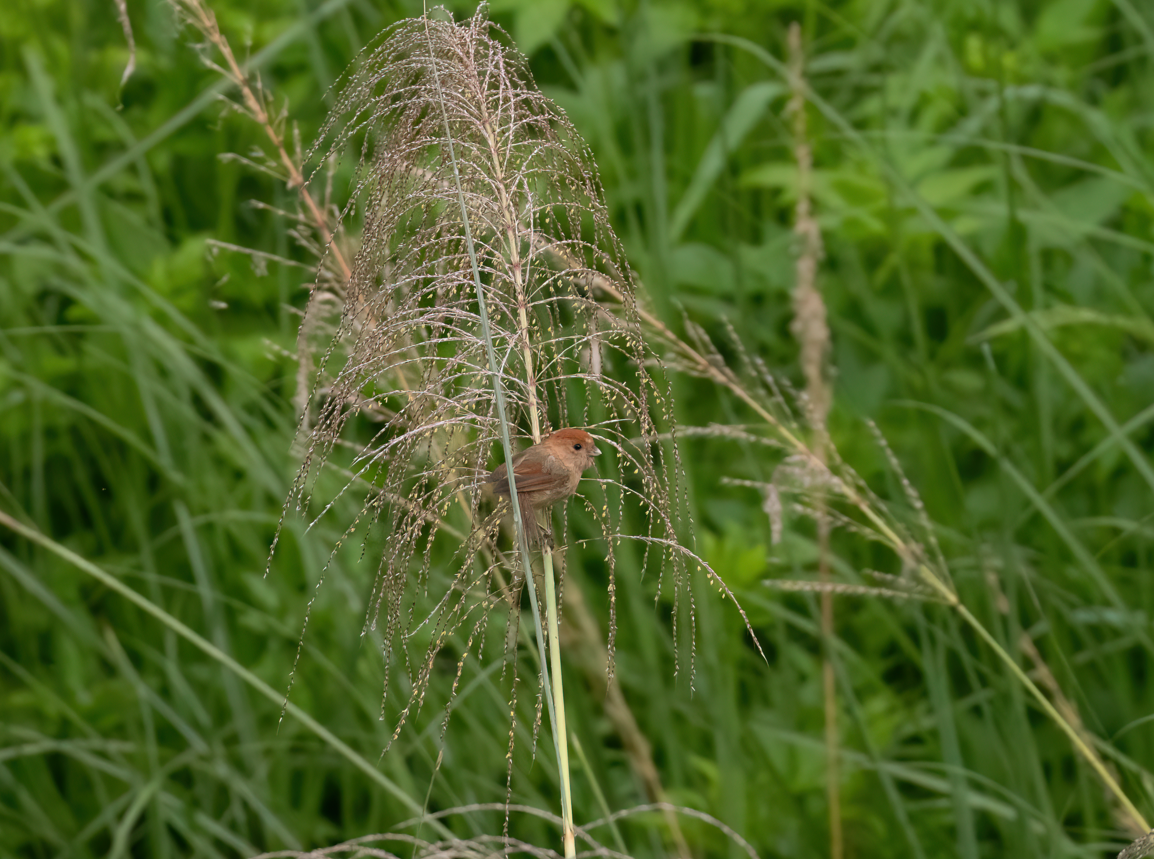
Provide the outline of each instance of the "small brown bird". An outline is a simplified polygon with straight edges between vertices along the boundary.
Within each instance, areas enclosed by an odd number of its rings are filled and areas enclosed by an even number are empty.
[[[537,512],[571,496],[575,493],[583,471],[593,466],[593,457],[600,453],[592,436],[580,429],[568,428],[556,431],[512,459],[518,499],[526,532],[531,542],[539,537],[539,530]],[[492,484],[496,495],[510,499],[510,488],[506,465],[502,464],[490,473],[485,482]]]

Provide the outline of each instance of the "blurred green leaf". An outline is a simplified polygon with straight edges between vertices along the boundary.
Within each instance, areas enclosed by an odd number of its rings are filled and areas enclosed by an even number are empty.
[[[492,12],[497,13],[512,12],[514,16],[514,36],[518,49],[528,56],[532,56],[558,33],[570,9],[571,0],[498,0],[492,4]]]
[[[1042,310],[1029,312],[1029,316],[1044,330],[1048,331],[1067,326],[1090,325],[1116,329],[1154,346],[1154,324],[1146,319],[1106,314],[1091,308],[1078,307],[1066,305],[1059,305]],[[1015,319],[1008,319],[990,326],[970,337],[970,342],[980,342],[1022,330],[1022,321]]]
[[[787,91],[783,85],[773,82],[760,82],[751,85],[739,94],[723,119],[720,127],[710,142],[697,165],[692,178],[671,216],[669,229],[672,241],[676,241],[681,235],[725,165],[727,157],[740,146],[749,132],[758,124],[773,101]]]
[[[978,187],[992,181],[999,174],[995,166],[977,166],[975,167],[945,170],[931,174],[916,184],[917,192],[933,207],[944,207],[968,202],[975,194]]]

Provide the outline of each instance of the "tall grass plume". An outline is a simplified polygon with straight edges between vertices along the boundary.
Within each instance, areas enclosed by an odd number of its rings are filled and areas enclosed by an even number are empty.
[[[285,509],[305,511],[311,526],[334,521],[342,534],[332,551],[379,528],[384,543],[363,543],[377,567],[364,632],[381,634],[386,668],[382,719],[392,712],[394,741],[425,701],[435,663],[452,639],[458,665],[450,696],[457,692],[469,656],[481,657],[494,616],[506,617],[503,658],[513,663],[512,710],[516,711],[517,620],[527,564],[512,564],[500,534],[501,511],[481,491],[485,473],[512,453],[502,443],[503,427],[535,443],[555,428],[588,428],[603,451],[597,477],[581,482],[582,539],[602,543],[608,587],[610,656],[616,631],[615,572],[617,553],[636,550],[673,602],[673,619],[692,641],[692,610],[684,580],[689,557],[681,538],[688,531],[666,382],[642,334],[633,278],[611,226],[590,154],[567,119],[535,86],[522,56],[500,44],[503,35],[481,12],[464,24],[430,18],[405,21],[387,31],[345,78],[310,163],[325,165],[358,152],[353,192],[334,229],[353,250],[331,338],[320,355],[299,431],[304,460]],[[341,496],[358,495],[359,511],[351,523],[340,521]],[[598,301],[597,284],[612,284],[616,301],[610,314]],[[400,665],[412,683],[404,692],[393,687],[392,673]],[[551,556],[546,553],[545,589],[552,587]],[[538,721],[543,700],[553,707],[546,688],[538,696]]]

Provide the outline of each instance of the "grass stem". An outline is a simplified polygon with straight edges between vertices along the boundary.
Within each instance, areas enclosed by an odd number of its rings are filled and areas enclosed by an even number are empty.
[[[279,707],[283,704],[285,710],[328,745],[388,792],[412,812],[423,817],[424,813],[419,804],[363,757],[300,707],[290,702],[284,702],[281,694],[230,656],[163,609],[101,568],[29,526],[0,511],[0,524],[31,542],[41,546],[95,579],[110,590],[129,600],[201,651],[227,668],[255,690]],[[455,839],[453,833],[436,819],[428,820],[429,825],[444,838]]]
[[[549,552],[542,553],[546,595],[551,662],[547,661],[545,644],[526,533],[517,494],[516,479],[509,480],[511,506],[524,580],[528,589],[533,612],[546,698],[551,719],[561,783],[561,800],[565,857],[576,856],[568,763],[567,736],[565,726],[563,689],[561,680],[555,585],[552,558]],[[487,304],[449,122],[436,65],[436,57],[430,36],[430,59],[444,119],[443,125],[459,203],[465,241],[477,296],[479,317],[491,375],[505,461],[512,477],[513,450],[506,402],[488,316]],[[522,340],[530,398],[529,407],[534,443],[538,443],[541,438],[528,336],[528,322],[524,286],[520,281],[519,248],[514,228],[510,226],[508,238],[515,272]],[[497,181],[502,201],[502,210],[508,215],[510,224],[516,224],[502,183]],[[485,128],[493,144],[492,126],[486,117]],[[501,163],[494,148],[493,154],[498,171]]]
[[[1004,662],[1018,681],[1030,692],[1042,709],[1067,736],[1077,750],[1086,760],[1138,829],[1144,832],[1151,831],[1150,824],[1125,793],[1110,772],[1101,758],[1080,733],[1058,710],[1005,649],[949,588],[924,565],[920,565],[919,571],[923,580],[937,591],[986,644],[990,646],[999,659]]]
[[[573,822],[568,755],[568,736],[566,726],[564,696],[561,668],[560,644],[558,626],[558,605],[551,551],[545,550],[542,554],[543,559],[549,648],[553,699],[554,703],[554,730],[556,741],[562,792],[562,807],[564,854],[567,858],[575,856],[575,834]]]

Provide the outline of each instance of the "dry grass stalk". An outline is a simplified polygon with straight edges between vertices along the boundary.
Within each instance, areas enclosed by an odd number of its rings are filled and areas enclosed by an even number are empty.
[[[795,263],[795,285],[793,295],[794,317],[790,328],[801,347],[800,364],[804,378],[810,421],[817,431],[823,431],[833,398],[828,379],[829,372],[828,361],[831,340],[825,305],[817,285],[818,266],[823,255],[823,248],[820,228],[813,215],[811,194],[813,163],[812,149],[808,137],[805,103],[804,56],[800,24],[793,22],[788,30],[791,97],[786,112],[791,116],[794,139],[794,155],[797,165],[797,201],[795,209],[794,233],[798,241],[798,251]]]
[[[813,159],[807,131],[803,44],[800,24],[793,22],[788,31],[790,100],[788,110],[792,119],[798,183],[794,230],[799,246],[795,265],[794,312],[791,331],[801,346],[800,359],[810,422],[816,434],[814,451],[819,460],[825,460],[826,421],[832,402],[832,392],[829,380],[830,334],[824,302],[817,285],[818,266],[823,252],[820,228],[812,212],[811,188]],[[844,853],[841,807],[838,743],[836,679],[831,655],[835,628],[833,590],[824,586],[820,592],[820,608],[823,649],[822,666],[826,776],[831,858],[841,859]],[[829,553],[830,526],[821,492],[815,494],[819,581],[825,586],[830,584]]]
[[[115,0],[118,20],[121,26],[129,56],[118,86],[122,88],[132,75],[135,69],[136,61],[136,48],[132,25],[127,6],[127,0]]]
[[[275,152],[259,162],[237,156],[224,156],[284,181],[288,189],[295,191],[300,202],[300,213],[276,212],[293,225],[289,233],[320,262],[299,331],[296,357],[298,370],[294,404],[306,423],[310,420],[306,407],[315,369],[313,358],[319,343],[330,340],[343,305],[345,284],[351,272],[333,226],[328,200],[331,195],[331,185],[325,188],[324,197],[319,203],[306,185],[299,136],[294,135],[292,155],[286,140],[287,115],[273,108],[271,98],[259,81],[252,81],[237,60],[228,40],[221,32],[213,10],[201,0],[168,0],[178,18],[196,30],[204,40],[199,47],[203,62],[237,87],[241,95],[240,103],[229,102],[229,106],[247,117],[263,129]],[[263,266],[267,260],[252,250],[232,247],[252,258],[255,266]],[[214,51],[221,61],[214,60]]]
[[[1052,699],[1057,710],[1082,739],[1083,743],[1096,754],[1097,738],[1086,728],[1076,703],[1067,696],[1030,634],[1023,629],[1018,639],[1018,647],[1034,667],[1031,674]],[[1105,798],[1119,827],[1131,837],[1140,839],[1146,832],[1112,793],[1106,791]],[[1009,615],[1010,605],[1002,589],[997,571],[992,564],[986,568],[986,581],[993,592],[995,609],[1002,615]],[[1116,778],[1118,773],[1112,763],[1102,760],[1100,764]],[[1133,844],[1127,849],[1135,849]]]
[[[305,186],[300,164],[289,153],[285,144],[283,115],[275,117],[269,98],[259,83],[251,81],[236,59],[229,42],[220,31],[214,12],[200,0],[169,0],[179,18],[199,31],[210,48],[202,52],[205,63],[239,88],[242,99],[240,109],[265,131],[276,152],[275,162],[283,171],[287,187],[297,191],[312,220],[313,225],[323,237],[325,246],[331,246],[333,257],[344,279],[348,278],[349,268],[339,247],[332,244],[333,235],[328,219]],[[224,62],[223,66],[211,59],[211,48],[216,48]]]

